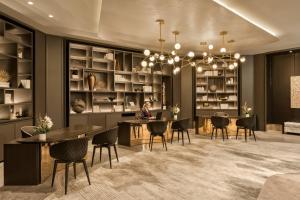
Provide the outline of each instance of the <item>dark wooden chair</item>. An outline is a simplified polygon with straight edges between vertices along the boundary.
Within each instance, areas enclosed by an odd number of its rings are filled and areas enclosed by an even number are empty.
[[[166,140],[164,134],[167,128],[167,122],[165,121],[152,121],[147,124],[147,128],[150,133],[150,140],[149,145],[150,151],[152,151],[153,141],[154,137],[158,137],[157,136],[161,137],[163,146],[163,148],[164,146],[167,152],[167,145]]]
[[[247,130],[249,130],[249,136],[251,136],[251,132],[252,130],[253,136],[256,142],[255,130],[254,132],[256,124],[256,119],[255,115],[250,116],[252,117],[247,117],[241,118],[236,121],[237,131],[236,135],[236,139],[238,138],[238,134],[240,129],[244,129],[245,139],[246,143],[247,141]]]
[[[36,126],[25,126],[21,128],[21,130],[22,138],[26,138],[31,137],[35,135],[36,135],[35,130]]]
[[[116,145],[116,143],[118,135],[118,127],[114,127],[114,128],[109,129],[106,131],[98,134],[93,137],[92,144],[94,145],[93,152],[92,161],[91,166],[93,166],[94,160],[95,152],[97,148],[100,148],[100,161],[101,163],[102,152],[102,148],[104,147],[108,149],[109,160],[110,164],[110,168],[112,168],[111,155],[111,147],[114,147],[115,154],[118,162],[119,162]]]
[[[74,139],[51,145],[50,148],[50,156],[55,159],[54,162],[53,174],[52,178],[52,182],[51,186],[53,187],[54,182],[56,173],[57,165],[59,163],[65,163],[65,194],[67,194],[68,184],[68,177],[69,165],[73,163],[74,172],[74,176],[76,179],[76,163],[83,163],[84,168],[88,181],[89,185],[92,185],[91,184],[87,167],[86,162],[84,158],[85,157],[87,153],[88,143],[88,138],[85,137],[83,138]]]
[[[228,134],[227,127],[229,124],[229,119],[227,117],[213,116],[211,118],[212,126],[213,126],[212,130],[211,139],[213,139],[214,133],[215,130],[215,138],[217,138],[218,130],[221,129],[222,133],[222,137],[224,142],[224,131],[225,129],[227,140],[228,138]]]
[[[171,145],[173,141],[174,132],[177,132],[178,134],[178,142],[180,139],[180,132],[182,135],[182,145],[184,145],[184,132],[186,132],[188,137],[189,143],[191,143],[190,140],[189,134],[188,130],[189,124],[190,119],[186,118],[188,119],[183,119],[174,121],[171,126],[172,132],[171,141]]]

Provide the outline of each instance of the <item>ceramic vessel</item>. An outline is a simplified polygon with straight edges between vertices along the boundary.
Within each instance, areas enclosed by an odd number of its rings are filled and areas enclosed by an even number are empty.
[[[39,140],[44,141],[46,140],[46,133],[40,133],[39,136]]]
[[[90,91],[94,90],[95,83],[96,81],[96,77],[93,73],[89,73],[88,77],[87,78],[88,80],[89,90],[92,90]]]

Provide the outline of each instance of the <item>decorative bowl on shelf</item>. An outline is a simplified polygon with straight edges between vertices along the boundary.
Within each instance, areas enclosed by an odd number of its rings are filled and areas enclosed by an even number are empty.
[[[82,113],[85,109],[86,105],[84,101],[81,99],[75,99],[72,103],[72,110],[77,113]]]
[[[217,86],[213,84],[209,86],[209,90],[212,92],[216,92],[217,88]]]
[[[111,102],[115,101],[113,100],[117,98],[114,97],[108,97],[108,98]]]

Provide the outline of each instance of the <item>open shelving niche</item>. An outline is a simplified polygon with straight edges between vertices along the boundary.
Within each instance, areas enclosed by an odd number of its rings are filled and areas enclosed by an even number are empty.
[[[233,116],[237,116],[239,108],[239,94],[238,67],[232,70],[225,68],[219,68],[215,70],[208,68],[204,68],[202,72],[196,72],[196,86],[195,99],[196,111],[197,115],[211,115],[219,111],[223,111]],[[212,85],[216,85],[216,90],[210,90]]]
[[[33,34],[32,32],[13,24],[4,20],[0,19],[0,70],[3,70],[7,72],[9,76],[9,81],[0,81],[0,122],[6,122],[27,119],[32,119],[33,115]]]
[[[157,110],[166,109],[171,106],[172,101],[169,92],[171,85],[171,70],[166,66],[161,66],[157,65],[151,68],[143,68],[140,64],[143,59],[143,54],[115,49],[104,48],[96,46],[81,44],[70,42],[69,45],[69,84],[70,88],[69,95],[70,114],[77,114],[72,108],[74,101],[79,99],[84,101],[85,105],[85,110],[81,113],[101,113],[124,112],[130,112],[139,111],[145,102],[151,102],[153,110]],[[96,82],[94,90],[89,90],[88,79],[89,73],[93,73],[96,78]]]

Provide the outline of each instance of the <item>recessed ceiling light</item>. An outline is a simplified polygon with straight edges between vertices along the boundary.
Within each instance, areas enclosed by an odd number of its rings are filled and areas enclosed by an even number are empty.
[[[51,14],[48,15],[49,18],[53,18],[54,16]]]
[[[32,5],[35,3],[31,1],[28,1],[27,4]]]
[[[290,49],[289,53],[293,53],[292,49],[291,51]]]

